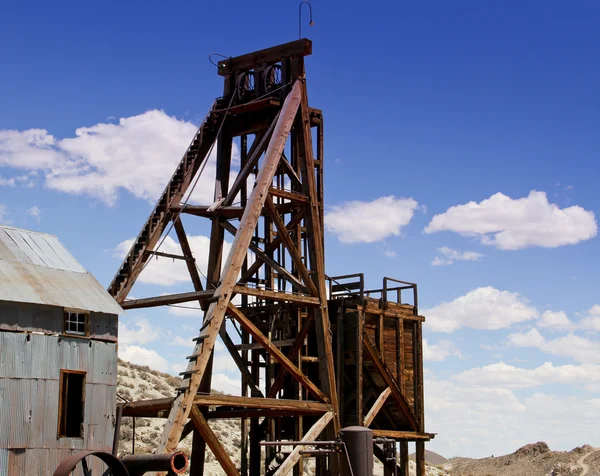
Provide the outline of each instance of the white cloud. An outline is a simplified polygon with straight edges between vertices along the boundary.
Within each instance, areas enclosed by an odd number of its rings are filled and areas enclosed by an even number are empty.
[[[436,250],[443,256],[436,256],[433,260],[431,264],[434,266],[441,266],[450,265],[457,261],[476,261],[482,258],[484,255],[480,253],[472,251],[462,251],[457,250],[447,247],[441,247]]]
[[[558,205],[549,203],[545,192],[531,191],[527,198],[513,199],[501,193],[497,193],[479,203],[473,201],[466,204],[451,207],[446,212],[434,216],[428,226],[424,229],[424,233],[434,233],[442,231],[452,231],[462,235],[478,237],[484,245],[492,245],[504,250],[515,250],[533,246],[552,248],[572,244],[595,237],[597,233],[597,226],[594,213],[577,206],[561,209]]]
[[[137,318],[128,325],[122,320],[119,324],[119,344],[121,345],[146,344],[159,339],[160,335],[156,328],[150,324],[150,322],[145,318]]]
[[[416,210],[419,206],[417,202],[411,198],[397,198],[393,196],[384,196],[370,202],[354,201],[345,202],[340,205],[332,206],[325,214],[325,225],[327,230],[335,235],[343,243],[369,243],[382,240],[392,235],[396,236],[400,235],[403,227],[409,224]]]
[[[479,387],[500,386],[513,389],[537,387],[546,384],[587,385],[600,383],[600,365],[570,365],[554,366],[550,361],[534,369],[518,368],[503,362],[487,365],[487,366],[469,369],[454,376],[454,380],[471,387]]]
[[[422,345],[423,347],[423,357],[425,361],[441,361],[446,360],[446,358],[452,356],[462,358],[462,353],[452,342],[444,340],[438,341],[437,344],[429,344],[428,339],[423,339]]]
[[[0,166],[42,172],[47,187],[68,193],[86,195],[100,200],[109,205],[115,205],[120,191],[124,190],[135,196],[152,202],[158,198],[197,130],[196,125],[168,115],[162,111],[151,110],[142,114],[120,119],[117,124],[103,123],[76,129],[74,137],[57,139],[42,128],[20,131],[0,130]],[[208,204],[213,203],[215,166],[214,161],[215,155],[214,151],[196,187],[191,202]],[[235,142],[233,152],[235,163],[240,153]]]
[[[543,312],[537,324],[540,328],[549,328],[559,330],[564,330],[569,329],[573,327],[573,325],[569,319],[564,311],[552,311],[548,310]]]
[[[169,258],[152,256],[149,260],[148,264],[139,276],[138,281],[142,283],[166,286],[182,283],[190,283],[191,281],[186,264],[183,260],[176,260]],[[201,235],[187,237],[197,265],[201,272],[205,275],[207,271],[210,240],[208,237]],[[182,255],[181,246],[168,235],[160,247],[161,252],[178,255]],[[115,249],[115,257],[124,258],[134,242],[134,238],[121,242]],[[224,256],[227,256],[231,247],[231,243],[225,241],[224,248]],[[185,310],[181,310],[178,308],[173,308],[173,313],[183,315]],[[186,303],[186,306],[194,306],[190,303]]]
[[[187,348],[192,348],[193,342],[191,337],[186,339],[180,336],[173,336],[173,337],[169,343],[173,345],[174,345]]]
[[[128,345],[126,346],[120,346],[118,351],[120,359],[139,365],[146,365],[153,369],[163,372],[169,372],[169,363],[155,351],[142,347],[134,345]]]
[[[241,380],[232,378],[225,374],[221,373],[213,373],[211,381],[211,388],[222,392],[226,394],[233,395],[241,395]]]
[[[0,203],[0,223],[8,223],[8,219],[7,218],[9,211],[8,212],[8,207],[5,205]]]
[[[528,305],[527,301],[518,293],[507,291],[501,291],[492,287],[480,287],[450,302],[446,302],[429,309],[423,309],[422,313],[427,317],[426,325],[429,330],[439,332],[452,332],[464,327],[478,329],[494,330],[509,327],[515,323],[537,318],[537,311]]]
[[[41,220],[41,210],[40,208],[36,206],[32,206],[27,210],[27,214],[34,219],[35,222],[39,224]]]
[[[525,333],[516,333],[508,335],[508,340],[511,345],[519,347],[530,347],[537,348],[545,353],[572,359],[579,362],[591,364],[600,364],[600,341],[591,340],[571,333],[552,340],[545,339],[535,328]]]
[[[427,378],[424,386],[426,419],[428,431],[437,432],[439,436],[427,444],[429,449],[449,457],[456,456],[481,457],[510,453],[529,442],[546,441],[552,449],[569,450],[584,443],[598,444],[597,428],[600,423],[600,398],[584,398],[572,395],[554,395],[542,393],[519,397],[501,381],[487,385],[483,382],[472,385],[461,381]]]
[[[579,322],[579,327],[588,330],[596,331],[596,332],[600,331],[600,305],[595,305],[587,311],[587,315]]]

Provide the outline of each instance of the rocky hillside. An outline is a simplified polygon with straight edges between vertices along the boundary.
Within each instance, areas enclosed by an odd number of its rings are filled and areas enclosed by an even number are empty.
[[[568,452],[551,451],[546,442],[540,442],[527,445],[508,455],[481,459],[459,458],[452,458],[440,467],[450,472],[454,476],[525,476],[600,476],[600,449],[595,449],[588,445],[578,447]]]
[[[170,375],[155,371],[146,366],[140,366],[119,360],[118,371],[118,395],[123,399],[131,401],[175,396],[175,389],[179,384],[179,379]],[[164,419],[135,418],[135,454],[150,453],[154,451],[160,438],[164,424]],[[238,420],[225,420],[223,421],[210,421],[211,427],[231,456],[233,462],[240,467],[240,425]],[[131,454],[134,441],[133,418],[123,418],[119,455]],[[225,474],[210,451],[207,453],[206,474],[216,476]],[[447,476],[447,472],[441,469],[427,466],[427,476]],[[180,444],[179,449],[189,455],[191,451],[191,434]],[[377,476],[383,475],[383,467],[378,463],[374,471]],[[415,475],[415,463],[410,461],[410,474]],[[306,474],[313,474],[310,464]]]
[[[426,464],[433,466],[440,466],[447,462],[448,459],[439,454],[432,451],[425,449],[425,458]],[[410,455],[411,460],[412,459],[416,458],[414,453]]]

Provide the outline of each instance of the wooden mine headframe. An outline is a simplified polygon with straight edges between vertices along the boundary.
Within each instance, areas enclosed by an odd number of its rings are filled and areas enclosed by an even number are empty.
[[[328,315],[323,248],[323,191],[322,182],[323,130],[321,111],[309,108],[303,57],[311,54],[310,40],[300,40],[220,62],[217,70],[224,78],[223,97],[216,101],[196,135],[110,286],[109,291],[125,309],[162,305],[198,300],[205,311],[204,319],[186,370],[180,392],[173,402],[158,452],[173,451],[180,441],[187,419],[191,419],[200,438],[195,438],[192,467],[201,465],[206,441],[228,475],[238,473],[194,403],[198,392],[210,392],[212,355],[216,339],[220,335],[239,368],[251,396],[239,398],[229,411],[241,416],[253,417],[250,430],[251,454],[257,455],[257,444],[265,429],[257,426],[258,416],[281,415],[298,417],[293,429],[278,428],[275,421],[267,421],[269,435],[285,432],[291,438],[316,438],[328,426],[334,434],[339,430],[338,408]],[[192,293],[126,301],[127,295],[150,257],[162,254],[154,249],[171,222],[177,234],[188,269],[195,289]],[[212,223],[207,278],[204,286],[195,264],[181,219],[182,215],[194,215],[209,218]],[[216,174],[214,203],[209,207],[181,205],[216,140]],[[261,347],[278,366],[278,373],[273,375],[274,365],[266,365],[266,394],[259,387],[260,364],[258,352],[251,350],[251,364],[248,370],[248,349],[240,354],[223,324],[227,315],[241,326],[244,349]],[[316,333],[318,374],[311,378],[299,368],[299,353],[312,326]],[[241,138],[241,164],[236,179],[230,184],[233,137]],[[231,250],[222,266],[225,232],[234,236]],[[302,429],[302,415],[319,416],[307,432]],[[281,474],[298,461],[300,453],[294,452],[280,469]],[[274,339],[294,340],[285,354]],[[251,474],[255,473],[261,463],[251,456]],[[316,158],[313,152],[312,128],[317,130]],[[298,383],[283,389],[287,374]],[[288,157],[285,147],[289,137],[292,143]],[[232,299],[241,294],[241,304],[233,304]]]
[[[212,418],[242,418],[242,475],[275,474],[303,474],[302,446],[283,454],[273,445],[261,450],[260,441],[317,440],[323,433],[332,441],[342,425],[372,425],[378,436],[402,441],[402,475],[408,466],[407,441],[417,441],[418,474],[424,474],[423,442],[434,436],[424,432],[422,375],[421,318],[417,313],[416,285],[402,282],[395,288],[387,286],[387,277],[376,300],[365,290],[362,274],[358,282],[326,277],[324,269],[323,228],[323,119],[321,111],[309,107],[304,62],[313,45],[305,39],[218,62],[218,74],[224,77],[224,94],[213,105],[108,289],[125,310],[197,301],[205,314],[176,398],[127,404],[125,415],[154,416],[169,414],[158,452],[173,452],[184,435],[194,432],[190,475],[203,474],[206,443],[228,475],[240,474],[206,421]],[[133,300],[125,298],[152,256],[184,260],[195,291]],[[241,373],[242,396],[210,395],[213,349],[219,335]],[[202,280],[181,219],[191,215],[210,219],[211,229],[207,274]],[[190,204],[188,199],[216,146],[216,170],[214,201],[209,207]],[[173,227],[181,247],[181,256],[160,252],[161,241]],[[333,457],[328,463],[318,458],[317,474],[325,474],[325,464],[334,475],[338,464]],[[399,304],[402,289],[413,289],[413,305]],[[240,164],[232,162],[233,139],[239,138]],[[234,236],[229,253],[224,256],[226,234]],[[238,344],[228,333],[233,327],[239,332]],[[388,301],[388,291],[397,292],[397,302]]]

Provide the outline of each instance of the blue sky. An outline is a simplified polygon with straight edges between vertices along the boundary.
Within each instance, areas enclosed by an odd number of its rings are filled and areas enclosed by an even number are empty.
[[[384,275],[419,283],[421,312],[425,313],[427,428],[439,434],[429,447],[445,455],[484,456],[512,451],[529,441],[546,440],[554,449],[568,449],[584,443],[600,446],[595,429],[600,422],[600,311],[597,225],[600,106],[599,7],[595,2],[326,2],[313,1],[315,27],[302,29],[313,42],[314,55],[307,59],[310,103],[325,113],[326,241],[327,273],[365,272],[369,286],[378,287]],[[181,2],[174,6],[161,2],[32,4],[0,6],[0,127],[0,222],[57,234],[79,261],[107,286],[118,267],[124,243],[136,235],[195,130],[223,85],[206,56],[213,51],[232,56],[297,38],[297,2],[232,2]],[[122,318],[122,355],[173,372],[179,371],[200,318],[196,312],[135,312]],[[148,267],[149,277],[133,289],[136,297],[190,289],[169,262]],[[230,392],[235,371],[220,349],[219,385]],[[207,227],[188,222],[200,262]],[[209,178],[196,199],[212,195]]]

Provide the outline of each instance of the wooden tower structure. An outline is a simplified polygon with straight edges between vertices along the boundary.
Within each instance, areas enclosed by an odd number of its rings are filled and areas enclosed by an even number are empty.
[[[401,292],[395,288],[379,290],[379,301],[364,290],[364,280],[327,279],[324,268],[323,229],[323,119],[322,112],[309,106],[304,59],[312,50],[311,41],[304,39],[218,62],[218,74],[224,78],[223,96],[214,103],[108,289],[125,310],[197,301],[205,313],[176,397],[172,399],[129,403],[122,408],[125,416],[165,416],[168,420],[157,452],[173,452],[184,435],[194,432],[190,475],[203,475],[205,445],[209,446],[227,475],[303,474],[303,446],[297,446],[286,453],[280,446],[260,447],[262,441],[334,440],[342,425],[357,424],[379,428],[380,436],[421,443],[432,436],[424,433],[420,339],[421,318],[417,314],[415,285],[414,289],[415,303],[404,305],[388,302],[388,291]],[[128,300],[128,293],[150,259],[154,256],[185,260],[193,288],[192,292]],[[210,395],[213,349],[219,336],[241,372],[241,396]],[[242,423],[241,468],[235,466],[206,422],[212,418],[240,418]],[[182,222],[193,216],[210,220],[210,247],[206,277],[200,274]],[[191,204],[188,199],[206,165],[213,147],[217,150],[214,202],[205,206]],[[173,228],[181,247],[181,255],[162,253],[159,244]],[[334,458],[317,458],[317,474],[338,474],[337,463]],[[239,140],[240,164],[232,158],[233,140]],[[234,237],[229,253],[225,255],[225,237]]]

